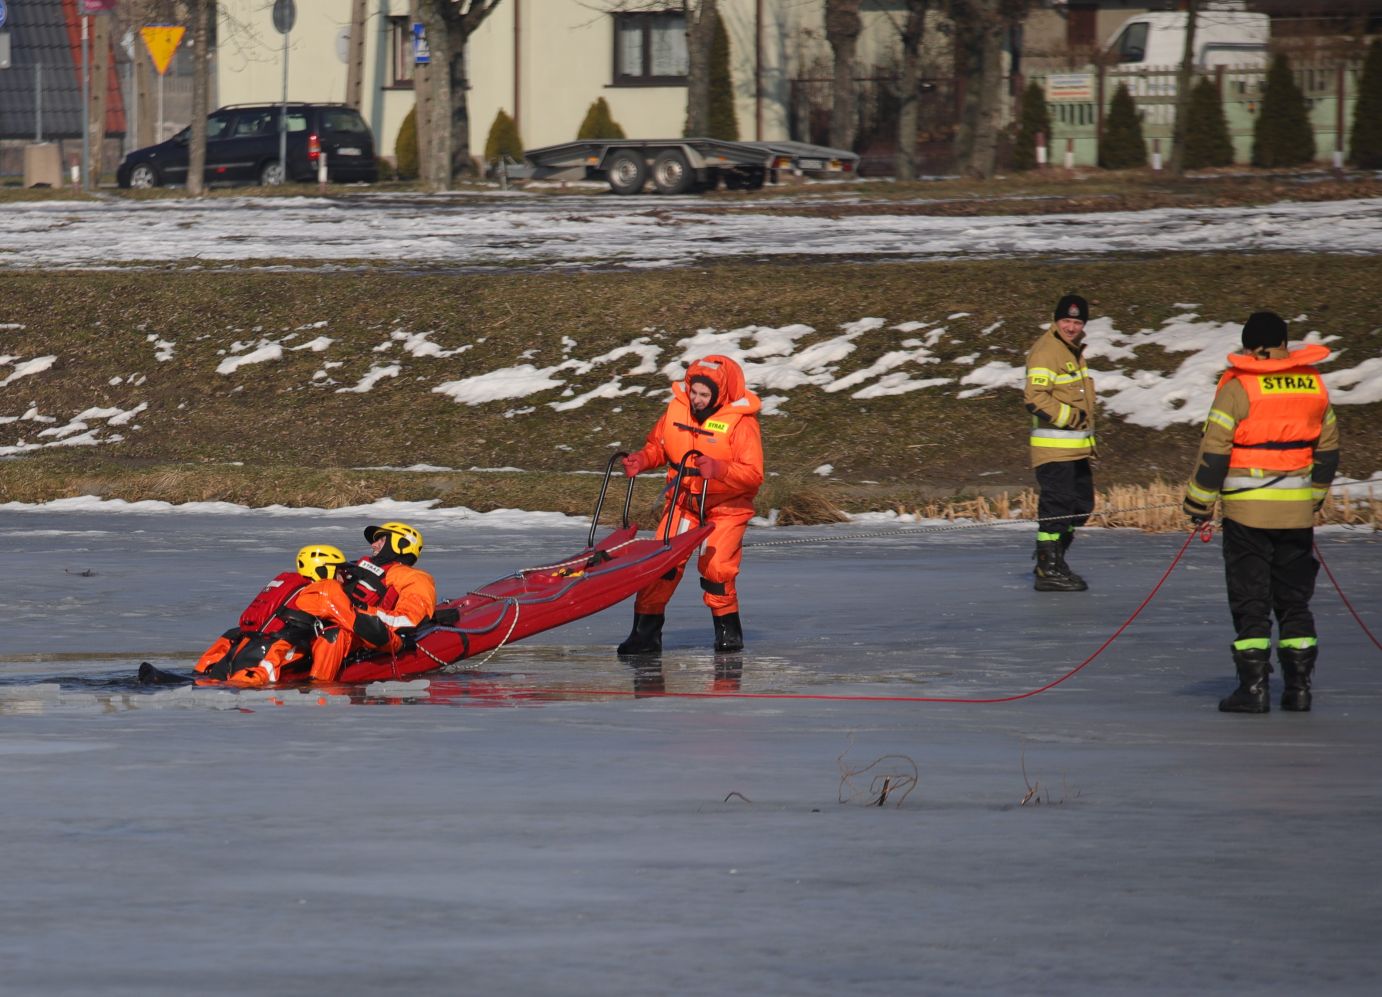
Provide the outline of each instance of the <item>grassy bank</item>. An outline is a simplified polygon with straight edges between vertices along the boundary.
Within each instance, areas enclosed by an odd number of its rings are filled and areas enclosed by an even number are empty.
[[[55,356],[51,368],[8,382],[0,396],[0,447],[49,443],[42,434],[92,409],[135,413],[114,426],[87,419],[104,443],[39,449],[0,463],[0,500],[31,502],[76,495],[337,507],[387,496],[482,508],[512,507],[588,513],[598,480],[577,472],[600,469],[613,449],[636,447],[662,407],[667,378],[659,369],[632,375],[637,358],[601,366],[587,361],[640,338],[663,349],[658,366],[681,354],[676,344],[704,329],[805,324],[816,330],[797,341],[798,352],[839,335],[841,325],[875,315],[890,323],[945,320],[946,332],[925,375],[958,379],[973,369],[973,354],[1018,365],[1058,294],[1077,289],[1122,330],[1156,329],[1190,301],[1205,320],[1239,323],[1250,311],[1270,307],[1335,337],[1354,359],[1382,354],[1375,258],[1279,255],[1100,259],[1096,262],[1002,261],[854,265],[843,261],[711,265],[669,272],[469,275],[222,271],[7,273],[0,282],[0,325],[9,362]],[[1000,388],[957,401],[953,390],[920,390],[862,400],[807,384],[793,387],[785,415],[764,418],[765,447],[774,476],[760,504],[782,509],[798,494],[803,508],[918,509],[940,500],[1017,492],[1030,482],[1020,397]],[[1191,424],[1156,430],[1112,419],[1102,425],[1100,485],[1148,485],[1188,474],[1198,432]],[[561,367],[564,387],[468,406],[432,389],[443,382],[525,364],[538,369]],[[1379,404],[1340,406],[1345,474],[1362,479],[1382,468],[1382,436],[1373,429]],[[839,365],[839,376],[866,369],[907,336],[899,332],[865,338]],[[598,390],[614,372],[638,392],[559,409],[564,400]],[[221,374],[217,366],[264,343],[278,344],[281,357]],[[1137,350],[1138,369],[1172,371],[1180,361],[1173,350],[1152,344]],[[447,468],[521,468],[523,473],[399,472],[416,464]],[[373,368],[394,361],[399,371],[357,391]],[[406,352],[421,334],[436,350]],[[334,341],[324,352],[307,345],[321,335]],[[829,481],[812,473],[826,463],[835,469]]]

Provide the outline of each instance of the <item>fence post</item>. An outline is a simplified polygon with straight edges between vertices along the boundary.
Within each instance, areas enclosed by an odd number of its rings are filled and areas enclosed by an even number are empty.
[[[1153,142],[1152,163],[1151,167],[1154,172],[1159,172],[1162,168],[1162,156],[1159,138],[1154,137]]]
[[[1036,161],[1038,168],[1046,167],[1048,160],[1047,140],[1044,132],[1038,132],[1035,137],[1036,147]]]
[[[1064,165],[1066,170],[1073,170],[1074,166],[1074,157],[1073,138],[1067,138],[1066,148],[1064,158]]]

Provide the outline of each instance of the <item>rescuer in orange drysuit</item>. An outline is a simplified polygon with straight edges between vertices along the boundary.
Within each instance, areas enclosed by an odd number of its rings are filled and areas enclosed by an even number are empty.
[[[715,354],[691,363],[683,380],[672,385],[672,398],[665,413],[648,434],[643,448],[622,460],[629,477],[667,462],[668,499],[658,531],[660,535],[670,520],[673,534],[700,526],[698,514],[701,491],[705,492],[705,517],[713,529],[705,541],[698,565],[705,604],[712,610],[716,653],[741,651],[743,638],[735,581],[741,563],[743,533],[753,513],[753,500],[765,477],[758,413],[762,402],[746,388],[743,371],[733,359]],[[633,631],[618,648],[619,655],[660,654],[664,611],[685,570],[685,563],[637,593]],[[676,509],[670,506],[677,465],[692,450],[700,452],[688,462],[688,479],[684,482]]]
[[[422,533],[410,525],[395,521],[366,527],[363,534],[372,547],[372,554],[351,566],[345,590],[352,602],[361,607],[355,626],[347,635],[347,646],[341,656],[314,657],[311,674],[314,681],[334,681],[356,637],[373,646],[398,651],[417,627],[431,618],[436,609],[436,591],[434,577],[415,566],[423,547]]]
[[[314,671],[318,666],[336,673],[353,643],[352,636],[358,636],[363,642],[383,647],[397,640],[380,621],[354,607],[339,578],[347,562],[342,552],[335,546],[311,543],[298,551],[295,572],[285,572],[272,579],[241,614],[239,625],[219,637],[200,657],[194,670],[204,677],[224,680],[230,684],[249,687],[265,686],[284,678],[284,669],[297,664],[296,674],[310,660]]]

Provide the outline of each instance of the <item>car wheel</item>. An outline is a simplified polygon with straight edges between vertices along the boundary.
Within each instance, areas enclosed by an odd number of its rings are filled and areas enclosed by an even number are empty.
[[[160,180],[157,170],[149,164],[141,163],[136,165],[131,169],[129,177],[129,187],[139,189],[147,189],[159,186]]]
[[[282,164],[277,159],[264,164],[261,168],[259,176],[260,186],[276,186],[284,184],[284,172]]]
[[[653,182],[659,193],[667,195],[677,195],[685,193],[695,184],[695,175],[683,153],[677,150],[668,150],[661,153],[655,160],[652,172]]]
[[[647,180],[647,167],[641,154],[633,151],[625,150],[616,153],[611,157],[607,171],[609,184],[614,193],[622,195],[636,194],[641,192]]]

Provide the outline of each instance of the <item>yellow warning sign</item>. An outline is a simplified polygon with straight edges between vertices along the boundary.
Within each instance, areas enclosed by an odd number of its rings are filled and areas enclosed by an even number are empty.
[[[140,32],[154,65],[160,76],[165,74],[185,32],[184,26],[160,25],[151,25],[141,28]]]

